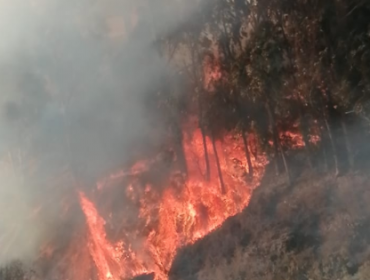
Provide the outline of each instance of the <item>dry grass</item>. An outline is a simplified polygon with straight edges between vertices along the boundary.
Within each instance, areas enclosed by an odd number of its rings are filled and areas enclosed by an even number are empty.
[[[365,174],[357,174],[351,173],[336,179],[330,175],[302,178],[292,187],[264,184],[256,191],[249,206],[243,213],[231,218],[220,228],[204,239],[189,247],[185,248],[178,254],[170,274],[170,279],[229,280],[256,279],[263,280],[297,280],[370,279],[370,200],[369,177]]]
[[[170,273],[170,280],[241,280],[248,279],[271,280],[365,280],[370,279],[370,199],[369,176],[363,173],[351,173],[336,179],[329,175],[318,175],[299,178],[292,187],[274,183],[266,181],[255,192],[248,208],[241,213],[229,219],[218,229],[193,245],[182,249],[177,255]],[[0,269],[0,280],[36,279],[21,275],[18,264],[13,264],[6,268]]]

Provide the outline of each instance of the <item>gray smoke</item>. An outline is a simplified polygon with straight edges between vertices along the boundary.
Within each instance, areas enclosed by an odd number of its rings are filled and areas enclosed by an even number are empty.
[[[51,0],[10,1],[0,0],[0,117],[1,132],[0,139],[1,164],[0,169],[0,265],[12,259],[28,260],[36,256],[41,241],[54,231],[62,210],[65,195],[75,188],[73,178],[92,185],[86,187],[93,187],[92,182],[123,164],[135,153],[150,145],[154,146],[160,143],[163,136],[163,128],[155,115],[147,111],[144,100],[148,95],[156,93],[156,83],[170,71],[165,60],[160,57],[154,43],[157,35],[175,30],[180,23],[186,21],[195,6],[188,1],[185,7],[183,2],[181,12],[176,12],[180,4],[174,0],[164,5],[153,6],[154,1],[140,6],[135,0],[111,1],[73,1]],[[48,215],[39,215],[40,210]]]

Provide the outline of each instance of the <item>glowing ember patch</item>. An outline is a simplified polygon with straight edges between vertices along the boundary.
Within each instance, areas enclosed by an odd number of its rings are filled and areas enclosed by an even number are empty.
[[[321,137],[318,135],[309,135],[309,142],[315,145],[319,145],[317,144],[321,141]]]
[[[280,134],[280,139],[290,147],[294,149],[301,148],[305,147],[305,145],[302,134],[298,132],[289,131],[285,131],[281,133]]]
[[[222,75],[221,68],[217,59],[212,59],[211,57],[207,57],[204,59],[203,66],[203,75],[204,79],[203,82],[203,86],[205,89],[209,91],[213,91],[214,89],[213,83],[219,81],[222,77]]]

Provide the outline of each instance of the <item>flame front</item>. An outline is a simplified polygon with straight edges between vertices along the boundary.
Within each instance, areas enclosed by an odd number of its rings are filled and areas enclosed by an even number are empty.
[[[89,244],[88,244],[90,253],[94,261],[99,273],[99,279],[103,280],[114,279],[118,279],[113,276],[109,262],[114,262],[114,258],[115,252],[113,246],[107,241],[105,232],[104,227],[105,222],[103,218],[99,216],[95,207],[93,203],[89,200],[86,197],[81,191],[79,194],[81,207],[86,217],[88,228],[90,233]]]
[[[131,200],[137,199],[139,206],[139,213],[137,219],[137,228],[130,228],[130,233],[121,232],[122,239],[113,243],[107,239],[104,219],[100,215],[92,201],[88,200],[84,194],[80,192],[80,199],[81,207],[86,217],[89,235],[89,250],[97,268],[100,280],[130,278],[140,274],[154,272],[157,279],[166,279],[169,270],[178,248],[194,242],[219,226],[229,217],[235,215],[247,206],[253,189],[258,185],[263,174],[267,159],[263,153],[257,156],[253,153],[252,162],[254,170],[254,178],[247,178],[247,163],[242,139],[227,134],[222,140],[215,141],[215,150],[211,140],[206,136],[206,142],[210,179],[206,178],[206,169],[205,154],[203,139],[200,129],[191,129],[185,127],[184,131],[192,131],[184,134],[183,148],[187,169],[187,178],[179,183],[177,187],[170,183],[160,192],[148,182],[141,194],[134,188],[134,182],[130,182],[125,186],[127,198]],[[137,174],[141,171],[148,169],[149,162],[138,162],[127,172],[119,171],[98,183],[98,193],[107,188],[114,181],[127,176]],[[222,189],[217,163],[216,156],[222,173],[222,180],[225,190]],[[248,141],[250,146],[255,150],[253,139],[252,133]],[[176,172],[172,177],[180,176]]]

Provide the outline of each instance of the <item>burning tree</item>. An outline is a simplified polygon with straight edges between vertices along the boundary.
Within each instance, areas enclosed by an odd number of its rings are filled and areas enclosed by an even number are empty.
[[[60,203],[61,214],[56,216],[62,226],[75,219],[84,226],[71,222],[68,240],[60,243],[51,237],[43,246],[49,253],[40,257],[38,263],[56,264],[57,269],[40,269],[41,278],[67,270],[71,260],[80,257],[84,260],[83,273],[66,273],[70,279],[90,275],[101,280],[127,278],[154,272],[157,279],[166,279],[178,247],[193,243],[220,226],[225,219],[239,212],[248,205],[252,190],[259,185],[269,161],[274,161],[275,174],[285,174],[287,184],[292,185],[298,174],[294,163],[300,154],[304,155],[303,165],[310,170],[325,168],[337,176],[349,169],[358,167],[359,154],[368,136],[367,130],[355,134],[351,126],[356,120],[356,128],[367,126],[357,116],[346,112],[362,113],[363,118],[367,118],[366,110],[358,110],[366,106],[369,83],[369,26],[366,20],[370,13],[370,8],[366,1],[310,1],[266,0],[260,1],[218,0],[213,2],[201,1],[179,1],[175,3],[142,1],[122,7],[117,3],[103,12],[98,7],[86,14],[80,6],[72,9],[77,19],[81,15],[93,18],[94,28],[81,28],[79,20],[55,26],[54,33],[40,32],[47,43],[36,47],[48,50],[44,57],[32,56],[25,72],[17,64],[3,71],[9,76],[22,91],[31,94],[5,104],[6,118],[17,131],[20,150],[36,158],[39,154],[46,155],[40,161],[44,166],[51,162],[57,171],[63,169],[64,183],[72,187],[56,193],[67,198]],[[44,179],[39,186],[60,185]],[[39,201],[42,214],[51,209]],[[68,34],[67,40],[61,40],[57,32]],[[89,47],[96,44],[97,36],[100,40],[98,49]],[[84,249],[76,248],[77,239]]]

